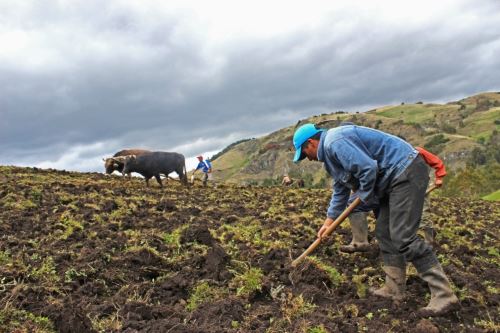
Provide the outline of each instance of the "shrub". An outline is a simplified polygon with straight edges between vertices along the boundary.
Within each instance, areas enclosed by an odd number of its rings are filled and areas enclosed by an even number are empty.
[[[447,124],[442,124],[441,127],[442,131],[446,132],[444,133],[455,134],[457,132],[455,128],[455,127],[451,126],[453,125]]]
[[[472,150],[472,151],[470,156],[466,164],[472,167],[473,167],[486,164],[487,160],[487,156],[484,150],[477,147]]]
[[[465,197],[478,198],[491,193],[497,190],[500,184],[500,165],[494,162],[490,162],[482,166],[475,167],[469,166],[464,169],[460,169],[455,172],[449,171],[441,191],[443,196],[452,197]]]
[[[480,99],[478,99],[476,106],[476,111],[485,111],[489,109],[493,106],[490,100],[482,98]]]
[[[437,134],[424,144],[424,148],[436,154],[438,154],[443,148],[445,143],[449,141],[448,137],[447,139],[443,134]]]

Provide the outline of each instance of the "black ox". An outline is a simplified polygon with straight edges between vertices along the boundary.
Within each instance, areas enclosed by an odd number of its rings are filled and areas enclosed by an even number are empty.
[[[149,188],[149,179],[154,176],[162,188],[163,186],[160,176],[161,173],[167,177],[172,172],[176,172],[179,178],[184,185],[188,186],[185,162],[185,157],[181,154],[173,152],[151,152],[138,155],[140,156],[133,155],[125,157],[124,161],[123,174],[129,174],[135,172],[141,174],[145,179],[147,185]]]

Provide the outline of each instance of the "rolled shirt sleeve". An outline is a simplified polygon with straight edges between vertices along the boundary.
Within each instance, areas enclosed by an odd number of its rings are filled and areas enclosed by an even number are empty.
[[[436,179],[440,179],[446,176],[447,175],[444,163],[443,162],[439,157],[433,154],[421,147],[415,147],[418,151],[420,155],[424,158],[425,162],[435,170],[435,175]]]
[[[329,206],[327,212],[327,217],[331,218],[335,220],[345,209],[350,195],[350,189],[338,181],[334,181],[333,186],[333,191]]]

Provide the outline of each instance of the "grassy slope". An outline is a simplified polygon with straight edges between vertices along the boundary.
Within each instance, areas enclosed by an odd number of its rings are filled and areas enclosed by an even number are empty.
[[[495,201],[500,201],[500,190],[499,190],[495,192],[483,197],[484,200]]]
[[[500,108],[496,107],[483,112],[473,114],[464,121],[465,127],[459,130],[458,133],[467,136],[477,139],[483,136],[486,140],[490,136],[493,129],[499,129],[500,125],[495,126],[494,121],[500,119]]]

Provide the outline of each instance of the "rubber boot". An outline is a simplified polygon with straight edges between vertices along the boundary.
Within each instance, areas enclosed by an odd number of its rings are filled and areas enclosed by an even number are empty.
[[[448,279],[440,264],[432,267],[428,270],[420,275],[423,280],[428,283],[429,288],[431,292],[431,298],[429,303],[426,307],[419,309],[418,314],[422,317],[439,316],[445,314],[450,311],[457,309],[459,305],[459,301],[458,299],[452,290]]]
[[[363,212],[358,212],[349,214],[349,219],[351,227],[352,235],[352,242],[348,245],[344,245],[340,247],[340,251],[349,253],[358,252],[366,252],[370,250],[370,246],[368,240],[368,230],[367,213]]]
[[[406,268],[402,268],[393,266],[384,266],[383,269],[386,274],[386,278],[384,286],[378,289],[370,288],[370,292],[374,295],[386,298],[389,298],[397,302],[401,301],[404,297],[404,295],[406,284]]]

